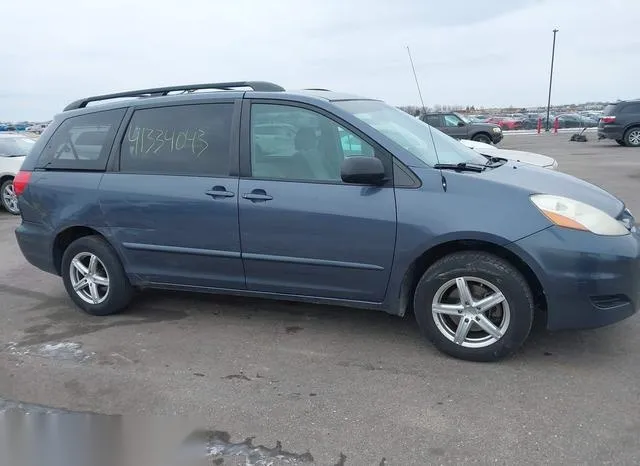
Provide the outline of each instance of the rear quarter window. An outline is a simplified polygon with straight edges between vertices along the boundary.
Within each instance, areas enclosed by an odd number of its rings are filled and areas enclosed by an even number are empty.
[[[35,169],[84,170],[95,170],[100,171],[105,170],[111,146],[119,125],[126,111],[125,109],[116,109],[71,117],[63,121],[53,134],[46,144],[36,164]]]

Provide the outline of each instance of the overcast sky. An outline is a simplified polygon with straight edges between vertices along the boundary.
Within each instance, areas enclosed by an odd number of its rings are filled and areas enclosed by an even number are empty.
[[[418,97],[406,50],[410,46],[426,105],[457,104],[481,106],[546,105],[553,27],[558,28],[552,102],[565,103],[640,97],[640,0],[252,0],[96,0],[30,0],[9,9],[3,6],[0,42],[0,120],[49,119],[72,100],[89,95],[162,85],[235,80],[270,80],[287,88],[324,87],[383,99],[395,105],[418,104]]]

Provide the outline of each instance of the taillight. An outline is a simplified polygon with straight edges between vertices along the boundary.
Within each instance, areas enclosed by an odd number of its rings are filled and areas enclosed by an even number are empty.
[[[614,116],[603,116],[602,118],[601,116],[601,121],[606,124],[609,123],[614,123],[616,119],[616,117]]]
[[[14,178],[13,183],[14,193],[18,196],[22,195],[26,188],[29,182],[31,176],[31,172],[27,171],[19,171]]]

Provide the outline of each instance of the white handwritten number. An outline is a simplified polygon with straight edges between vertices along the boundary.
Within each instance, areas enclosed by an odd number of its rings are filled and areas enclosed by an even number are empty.
[[[165,131],[166,130],[158,129],[154,131],[158,131],[157,137],[156,135],[155,141],[159,143],[159,146],[152,153],[157,154],[159,150],[163,147],[165,143],[165,139],[163,138],[162,137]]]
[[[207,140],[202,138],[206,134],[204,130],[200,129],[198,129],[198,140],[199,144],[202,148],[196,157],[200,157],[200,156],[208,147],[209,146]]]
[[[151,141],[151,144],[146,151],[145,154],[148,154],[153,148],[155,144],[155,140],[152,136],[155,130],[153,129],[148,129],[147,139]]]
[[[191,146],[192,154],[195,154],[195,143],[196,135],[196,131],[194,128],[192,137],[189,137],[189,130],[186,131],[186,141],[188,144],[189,140],[191,142]]]
[[[140,131],[140,129],[136,127],[131,127],[130,125],[129,131],[127,135],[127,139],[131,144],[135,143],[134,147],[133,148],[133,155],[137,155],[138,149],[138,143]]]
[[[175,149],[177,150],[183,150],[186,144],[187,132],[189,131],[184,131],[186,132],[179,132],[176,138]],[[180,144],[180,137],[183,136],[184,138],[182,142],[182,144]]]
[[[171,152],[173,152],[174,148],[174,142],[175,132],[175,128],[172,132],[172,134],[171,138],[167,138],[168,131],[165,131],[165,141],[171,141]]]

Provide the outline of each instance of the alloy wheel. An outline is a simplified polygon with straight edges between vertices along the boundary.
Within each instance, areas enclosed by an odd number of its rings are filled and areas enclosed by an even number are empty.
[[[628,136],[628,141],[630,145],[636,146],[640,146],[640,129],[636,129],[631,131]]]
[[[12,183],[7,183],[2,192],[2,196],[3,204],[8,211],[13,214],[19,213],[18,199],[16,194]]]
[[[69,269],[71,284],[76,294],[84,301],[90,304],[99,304],[105,301],[108,296],[110,288],[109,283],[109,275],[102,261],[94,254],[87,252],[81,252],[74,257],[71,262]]]
[[[492,345],[502,338],[508,329],[510,322],[510,311],[508,303],[504,295],[496,286],[481,278],[467,276],[455,278],[444,283],[436,292],[432,302],[432,316],[439,331],[448,339],[458,345],[469,348],[482,348]]]

